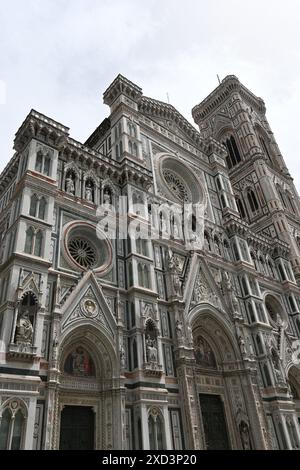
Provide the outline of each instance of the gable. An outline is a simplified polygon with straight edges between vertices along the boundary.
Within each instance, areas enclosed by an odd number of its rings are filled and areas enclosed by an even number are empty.
[[[92,324],[98,328],[107,332],[113,337],[115,337],[117,325],[113,314],[106,300],[101,288],[92,272],[87,272],[67,300],[62,309],[61,333],[63,333],[68,329],[72,329],[84,321]]]
[[[227,307],[219,287],[210,272],[205,260],[195,253],[192,261],[192,265],[185,284],[184,291],[184,298],[186,305],[186,311],[188,312],[197,305],[202,304],[210,305],[220,311],[227,312]]]

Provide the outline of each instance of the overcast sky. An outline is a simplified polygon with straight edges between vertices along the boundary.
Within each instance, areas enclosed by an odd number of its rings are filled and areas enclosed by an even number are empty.
[[[191,108],[205,98],[217,85],[217,74],[222,78],[233,73],[252,91],[266,101],[267,116],[299,191],[300,188],[300,166],[298,144],[298,111],[300,107],[300,2],[296,0],[184,0],[0,0],[0,170],[14,154],[12,149],[14,134],[32,107],[70,127],[71,137],[83,142],[108,113],[108,108],[102,103],[102,94],[119,72],[140,86],[145,95],[167,102],[167,92],[172,104],[191,122]]]

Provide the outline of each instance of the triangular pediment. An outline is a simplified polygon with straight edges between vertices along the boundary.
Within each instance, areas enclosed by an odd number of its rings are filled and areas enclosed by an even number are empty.
[[[63,306],[62,311],[61,332],[63,333],[68,329],[74,328],[83,321],[86,323],[90,323],[99,328],[105,330],[113,337],[115,337],[117,325],[115,318],[106,300],[101,287],[98,283],[96,277],[92,272],[87,272],[78,284]]]
[[[39,288],[37,282],[38,280],[35,273],[28,273],[24,278],[21,283],[21,285],[19,289],[19,295],[24,295],[25,292],[30,291],[34,293],[38,298],[39,292]]]
[[[145,117],[152,120],[155,124],[152,127],[155,131],[155,125],[161,126],[165,129],[158,131],[167,137],[169,132],[191,144],[192,145],[199,144],[203,139],[197,129],[173,106],[167,103],[143,96],[139,104],[139,110]]]
[[[159,119],[155,117],[153,120],[156,124],[163,127],[165,131],[165,135],[167,136],[169,132],[173,134],[179,138],[187,142],[192,145],[196,145],[195,144],[189,135],[180,128],[177,122],[174,121],[169,119]]]
[[[185,287],[184,298],[187,311],[191,310],[196,306],[202,304],[206,304],[211,306],[218,310],[227,312],[227,307],[225,303],[219,287],[213,277],[205,260],[198,255],[196,253],[192,260],[192,264]]]

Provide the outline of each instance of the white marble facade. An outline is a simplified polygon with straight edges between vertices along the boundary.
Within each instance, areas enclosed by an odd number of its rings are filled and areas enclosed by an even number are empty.
[[[14,144],[15,153],[0,178],[0,449],[64,449],[68,448],[119,449],[300,449],[300,372],[298,355],[300,331],[300,208],[298,195],[266,118],[264,102],[243,86],[235,76],[229,76],[203,101],[191,111],[199,132],[173,106],[144,96],[140,87],[119,75],[104,93],[104,102],[111,112],[83,144],[71,138],[67,127],[33,110],[29,114],[17,132]],[[187,203],[199,205],[200,210],[189,240],[186,234],[187,219],[180,219]],[[128,237],[127,224],[135,230]],[[138,238],[136,232],[152,235]],[[106,223],[99,227],[101,217]]]

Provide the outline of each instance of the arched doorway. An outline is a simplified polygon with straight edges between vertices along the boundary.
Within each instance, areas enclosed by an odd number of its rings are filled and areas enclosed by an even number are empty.
[[[299,425],[299,432],[300,430],[300,370],[297,366],[292,366],[289,371],[288,376],[288,383],[289,385],[292,398],[295,405],[295,409],[297,418],[297,421]]]
[[[195,382],[199,411],[200,431],[202,435],[202,447],[209,450],[244,449],[253,449],[253,441],[243,386],[243,381],[239,371],[240,354],[237,342],[230,332],[230,330],[216,309],[198,305],[190,317],[190,323],[192,331],[194,363],[193,372]]]
[[[195,362],[195,372],[197,379],[197,389],[200,406],[204,435],[205,446],[207,450],[222,450],[231,449],[228,425],[225,407],[225,396],[224,383],[221,370],[217,363],[221,362],[217,358],[218,355],[216,347],[212,339],[200,325],[193,328],[193,338]],[[197,377],[205,379],[199,382]]]
[[[122,390],[119,382],[114,379],[119,373],[116,352],[110,339],[97,329],[89,325],[83,325],[78,327],[63,338],[59,350],[58,362],[59,368],[59,378],[53,402],[55,410],[54,422],[58,424],[54,427],[52,448],[64,450],[86,450],[120,448],[122,440],[122,433],[121,426],[116,427],[116,413],[120,423],[122,403]]]

